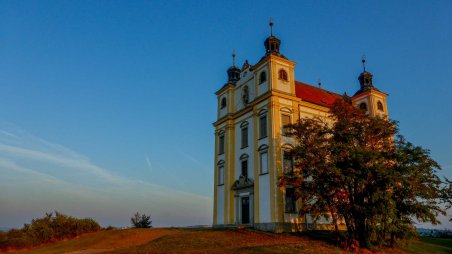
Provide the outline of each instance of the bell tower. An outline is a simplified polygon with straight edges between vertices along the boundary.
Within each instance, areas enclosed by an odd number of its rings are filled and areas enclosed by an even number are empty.
[[[281,40],[273,34],[273,28],[274,24],[272,19],[270,17],[269,27],[270,25],[270,36],[265,39],[264,44],[266,52],[259,62],[253,67],[255,75],[255,80],[257,80],[257,86],[258,96],[270,90],[284,93],[290,95],[295,96],[295,83],[294,70],[295,62],[293,62],[288,59],[280,52]]]
[[[360,88],[355,94],[352,98],[352,103],[361,109],[366,111],[366,113],[372,116],[388,117],[386,98],[388,95],[374,87],[373,82],[373,74],[366,70],[366,58],[363,54],[362,61],[363,67],[363,71],[358,77]]]
[[[226,84],[218,91],[216,93],[218,100],[218,111],[217,118],[219,119],[233,112],[234,112],[234,91],[236,83],[240,80],[240,76],[241,70],[236,66],[235,61],[236,54],[234,49],[233,51],[232,56],[232,64],[227,70],[227,74],[228,78]]]

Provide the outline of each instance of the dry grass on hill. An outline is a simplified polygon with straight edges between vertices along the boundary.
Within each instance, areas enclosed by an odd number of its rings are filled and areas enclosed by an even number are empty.
[[[89,254],[93,253],[301,253],[344,253],[340,249],[333,247],[321,242],[287,234],[274,234],[246,229],[225,229],[220,230],[212,229],[183,229],[176,228],[172,229],[134,229],[102,231],[95,233],[89,233],[78,238],[35,249],[25,253],[47,254],[52,253]]]
[[[111,253],[234,253],[317,253],[321,254],[334,253],[348,253],[341,249],[323,242],[304,237],[287,234],[275,234],[247,229],[220,229],[200,228],[192,229],[169,228],[165,229],[143,229],[109,230],[86,234],[78,238],[57,243],[22,253],[48,254],[53,253],[76,254]],[[387,249],[385,253],[452,253],[452,240],[439,245],[424,241],[408,242],[403,249]],[[371,253],[364,250],[360,253]]]

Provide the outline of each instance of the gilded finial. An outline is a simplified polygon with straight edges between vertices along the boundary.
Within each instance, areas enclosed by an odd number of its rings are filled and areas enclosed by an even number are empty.
[[[366,71],[366,67],[365,64],[366,60],[366,56],[364,53],[362,56],[362,60],[364,72]]]
[[[273,19],[274,18],[270,17],[270,22],[269,23],[271,34],[271,36],[273,36],[272,29],[274,22],[273,24]]]
[[[235,66],[235,59],[236,55],[235,50],[234,48],[232,54],[233,66]]]

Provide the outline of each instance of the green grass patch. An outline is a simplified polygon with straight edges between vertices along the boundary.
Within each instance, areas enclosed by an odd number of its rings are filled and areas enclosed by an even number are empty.
[[[416,240],[408,241],[400,243],[398,247],[410,253],[429,254],[448,254],[452,253],[452,239],[433,238],[429,237],[421,237],[421,240]]]

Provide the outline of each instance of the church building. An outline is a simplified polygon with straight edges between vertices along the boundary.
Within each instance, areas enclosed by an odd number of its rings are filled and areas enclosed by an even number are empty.
[[[294,188],[277,186],[279,177],[293,170],[294,162],[289,152],[294,146],[294,140],[286,135],[285,125],[296,122],[300,119],[312,117],[326,118],[334,101],[342,97],[341,95],[295,80],[295,63],[283,55],[280,51],[281,41],[271,32],[269,37],[264,41],[265,54],[254,66],[246,61],[240,69],[235,64],[235,54],[233,54],[233,64],[227,71],[228,80],[216,93],[218,100],[217,120],[213,124],[215,128],[214,201],[213,226],[242,225],[252,226],[258,229],[277,232],[288,231],[299,231],[310,224],[309,217],[298,217],[298,211],[301,204],[294,199]],[[363,71],[358,77],[360,88],[352,97],[352,102],[358,107],[365,109],[371,115],[387,116],[386,94],[373,87],[371,72]],[[272,30],[273,23],[269,22]]]

